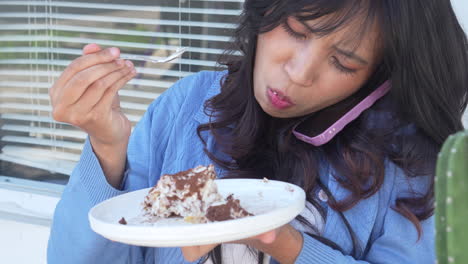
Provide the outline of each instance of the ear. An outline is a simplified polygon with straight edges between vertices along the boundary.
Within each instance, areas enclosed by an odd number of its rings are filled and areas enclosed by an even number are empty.
[[[92,43],[90,44],[89,44],[83,47],[83,55],[87,55],[90,54],[95,53],[101,50],[101,48],[98,44]]]

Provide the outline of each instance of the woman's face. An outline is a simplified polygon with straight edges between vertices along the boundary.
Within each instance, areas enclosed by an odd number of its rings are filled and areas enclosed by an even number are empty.
[[[348,42],[344,41],[350,36],[347,32],[353,24],[344,27],[340,30],[323,37],[314,36],[305,25],[312,25],[309,21],[304,24],[291,16],[285,25],[280,25],[271,31],[259,35],[256,53],[254,73],[254,94],[257,101],[265,112],[273,117],[284,118],[297,117],[312,113],[343,100],[358,90],[368,79],[375,69],[377,62],[376,46],[377,34],[375,29],[365,33],[356,49],[356,42]]]

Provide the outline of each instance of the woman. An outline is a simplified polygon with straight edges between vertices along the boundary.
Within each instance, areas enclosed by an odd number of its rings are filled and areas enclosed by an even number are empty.
[[[50,92],[56,120],[73,124],[89,134],[81,159],[73,173],[56,210],[48,250],[49,263],[184,263],[188,261],[226,263],[231,255],[236,263],[251,263],[243,258],[246,249],[256,253],[254,263],[260,263],[271,256],[271,263],[434,263],[433,185],[436,154],[447,136],[462,129],[461,117],[467,103],[468,77],[467,39],[456,19],[449,0],[407,1],[320,0],[294,1],[247,0],[234,43],[243,56],[225,56],[228,72],[204,72],[182,79],[150,105],[146,113],[130,137],[130,122],[120,111],[117,91],[135,75],[132,65],[119,59],[119,49],[101,50],[96,44],[84,47],[85,55],[75,60],[55,83]],[[291,182],[302,187],[307,193],[307,209],[291,223],[256,237],[235,242],[245,246],[216,245],[175,248],[143,248],[111,242],[91,232],[87,220],[87,211],[98,202],[122,193],[152,186],[162,174],[171,173],[214,162],[219,177],[267,178]]]

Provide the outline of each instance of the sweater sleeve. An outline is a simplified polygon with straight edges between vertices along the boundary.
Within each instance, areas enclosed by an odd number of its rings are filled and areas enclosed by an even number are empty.
[[[394,168],[392,169],[387,169],[386,177],[391,179],[392,184],[388,187],[389,196],[385,208],[380,208],[377,210],[384,210],[384,215],[380,223],[374,223],[374,227],[378,225],[378,236],[370,242],[365,253],[361,259],[357,260],[352,257],[330,247],[320,242],[307,234],[303,233],[304,242],[302,250],[296,261],[297,264],[304,264],[319,263],[323,264],[342,263],[386,263],[391,264],[396,263],[403,264],[434,263],[435,259],[435,228],[434,215],[421,222],[421,234],[420,238],[414,224],[405,217],[392,208],[395,204],[397,199],[401,197],[414,197],[415,193],[418,196],[425,194],[429,187],[427,177],[407,178],[402,171]]]
[[[130,138],[127,153],[127,161],[124,179],[121,185],[121,190],[116,189],[109,185],[97,158],[88,139],[85,143],[80,160],[71,174],[70,179],[55,210],[48,245],[47,256],[49,264],[62,263],[115,263],[144,263],[144,248],[110,241],[92,231],[88,219],[88,212],[95,205],[107,199],[126,192],[148,187],[148,173],[150,169],[156,170],[161,161],[155,159],[164,155],[163,153],[153,154],[164,151],[167,140],[171,132],[172,127],[170,123],[178,108],[182,96],[178,88],[179,84],[177,83],[151,104],[142,118],[135,127]]]
[[[303,248],[295,263],[298,264],[310,264],[314,263],[329,264],[334,264],[341,263],[345,264],[358,263],[386,263],[390,264],[397,263],[403,264],[434,263],[434,218],[433,216],[421,223],[422,225],[423,234],[419,241],[417,241],[417,234],[412,223],[392,209],[387,216],[385,227],[386,230],[384,234],[372,243],[370,249],[363,260],[357,260],[350,256],[342,254],[339,250],[335,250],[304,233],[303,232],[304,241]]]

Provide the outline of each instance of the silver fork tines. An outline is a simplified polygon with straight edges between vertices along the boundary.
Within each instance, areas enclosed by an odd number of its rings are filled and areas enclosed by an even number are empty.
[[[142,60],[147,61],[153,63],[166,63],[171,61],[181,56],[187,49],[188,48],[184,47],[182,48],[178,48],[175,52],[168,56],[164,58],[162,58],[156,59],[148,56],[130,55],[124,55],[120,56],[121,59],[134,60]]]

